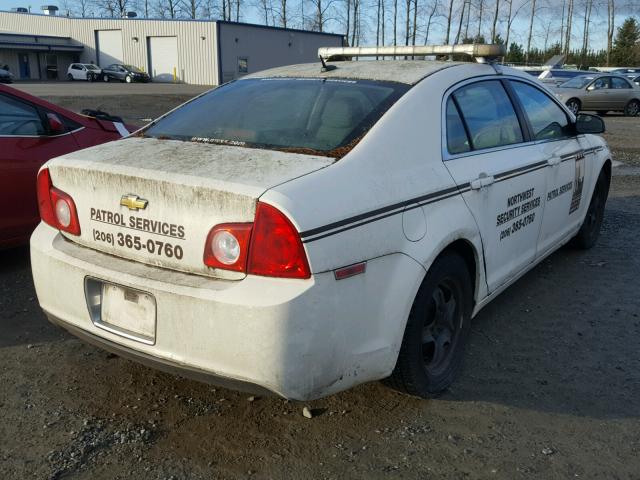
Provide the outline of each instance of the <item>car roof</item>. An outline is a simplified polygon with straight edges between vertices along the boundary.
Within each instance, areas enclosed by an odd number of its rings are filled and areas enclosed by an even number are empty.
[[[326,78],[381,81],[395,82],[414,85],[427,76],[444,69],[460,65],[480,65],[475,63],[463,62],[416,60],[364,60],[360,61],[348,61],[334,62],[327,64],[337,68],[322,72],[321,62],[277,67],[248,75],[242,78]]]

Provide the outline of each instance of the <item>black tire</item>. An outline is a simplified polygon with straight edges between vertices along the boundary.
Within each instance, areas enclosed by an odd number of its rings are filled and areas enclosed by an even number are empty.
[[[604,169],[600,174],[596,183],[585,218],[581,227],[577,234],[570,242],[570,246],[580,249],[589,249],[593,247],[598,240],[604,216],[605,206],[609,190],[610,180]]]
[[[67,79],[70,81],[74,81],[74,79],[73,75],[69,73],[68,75],[67,73]]]
[[[472,285],[466,262],[456,253],[445,253],[434,262],[421,285],[409,315],[396,365],[392,374],[385,382],[391,387],[408,394],[424,398],[431,398],[446,390],[453,382],[460,370],[470,330],[470,321],[472,306]]]
[[[124,80],[125,83],[132,83],[133,80],[131,76],[129,75],[127,75]]]
[[[581,101],[575,98],[570,98],[566,103],[566,105],[573,114],[576,115],[578,114],[581,108]]]
[[[607,115],[608,111],[597,111],[597,114],[602,117]]]
[[[624,113],[626,117],[627,116],[634,117],[639,115],[640,113],[640,101],[634,99],[634,100],[629,101],[625,107]]]
[[[103,76],[103,81],[108,83],[110,80],[109,76],[105,74]]]
[[[95,78],[95,77],[93,73],[89,73],[87,76],[87,81],[90,82],[94,82]]]

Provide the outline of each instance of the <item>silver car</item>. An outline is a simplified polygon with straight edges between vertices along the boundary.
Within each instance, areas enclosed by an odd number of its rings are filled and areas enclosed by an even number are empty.
[[[562,101],[575,114],[582,110],[597,111],[601,116],[610,111],[622,111],[627,116],[637,116],[640,112],[640,89],[628,79],[619,75],[593,74],[595,75],[584,75],[571,79],[552,89],[558,99]]]

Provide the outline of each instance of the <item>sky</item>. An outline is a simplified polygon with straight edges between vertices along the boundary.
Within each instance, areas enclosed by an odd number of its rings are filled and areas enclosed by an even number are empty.
[[[561,0],[538,0],[539,9],[534,23],[533,46],[543,48],[546,42],[549,46],[559,40]],[[590,29],[590,47],[594,49],[606,49],[606,0],[594,0],[594,7]],[[514,12],[519,5],[524,4],[513,24],[510,40],[526,45],[529,24],[530,6],[529,0],[514,0]],[[371,6],[363,10],[363,15],[367,37],[361,44],[375,44],[375,0],[360,0]],[[618,27],[628,15],[640,16],[640,0],[617,0],[617,7],[621,13],[615,19]],[[584,15],[581,6],[584,0],[575,0],[577,6],[574,18],[572,47],[581,48],[583,21]],[[439,18],[431,28],[430,43],[443,43],[445,34],[444,19]],[[260,23],[261,17],[257,9],[244,7],[246,13],[241,20],[251,23]],[[19,6],[29,7],[29,1],[13,0],[0,0],[0,10],[7,10]],[[44,0],[40,3],[31,5],[32,11],[40,13],[40,5],[47,4],[60,5],[63,0],[53,0],[48,2]],[[338,33],[344,33],[344,27],[336,21],[332,21],[326,30]],[[486,12],[483,21],[484,31],[489,32],[492,12]],[[472,11],[472,20],[469,28],[469,32],[477,32],[477,19],[473,22],[474,16]],[[505,21],[497,28],[504,39]],[[391,38],[391,25],[387,25],[387,39]],[[255,5],[257,1],[245,0],[244,5]],[[0,30],[11,30],[9,26],[0,24]],[[399,25],[403,29],[402,12],[400,12]],[[492,0],[484,0],[491,8]],[[311,4],[306,9],[311,12]],[[298,2],[290,2],[289,5],[294,5]],[[391,0],[387,0],[387,5],[391,4]],[[403,5],[404,1],[400,0],[399,4]],[[422,5],[428,0],[422,0]],[[388,21],[392,15],[388,14]],[[447,0],[441,0],[442,4]]]

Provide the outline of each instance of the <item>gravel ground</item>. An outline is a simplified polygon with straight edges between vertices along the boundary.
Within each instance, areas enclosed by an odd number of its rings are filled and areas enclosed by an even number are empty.
[[[627,118],[619,114],[610,114],[604,117],[607,132],[603,135],[612,148],[614,159],[621,164],[615,173],[618,175],[640,175],[640,143],[638,136],[640,133],[640,118]]]
[[[105,111],[110,114],[120,116],[127,125],[140,127],[152,120],[192,98],[192,94],[168,94],[164,95],[154,94],[141,95],[132,96],[122,95],[112,96],[98,96],[89,98],[76,96],[41,96],[46,100],[70,110],[80,113],[83,109],[95,109]]]
[[[590,252],[561,249],[502,294],[476,317],[465,366],[453,388],[437,400],[424,401],[404,396],[375,383],[307,404],[250,396],[157,372],[87,345],[46,322],[35,300],[27,248],[0,252],[0,470],[4,479],[48,478],[101,479],[320,478],[325,479],[370,478],[640,479],[640,298],[638,287],[640,236],[640,176],[620,174],[614,178],[601,239]],[[617,155],[628,154],[619,170],[640,164],[637,142],[640,120],[607,116],[608,136]],[[313,418],[303,416],[306,407]]]

